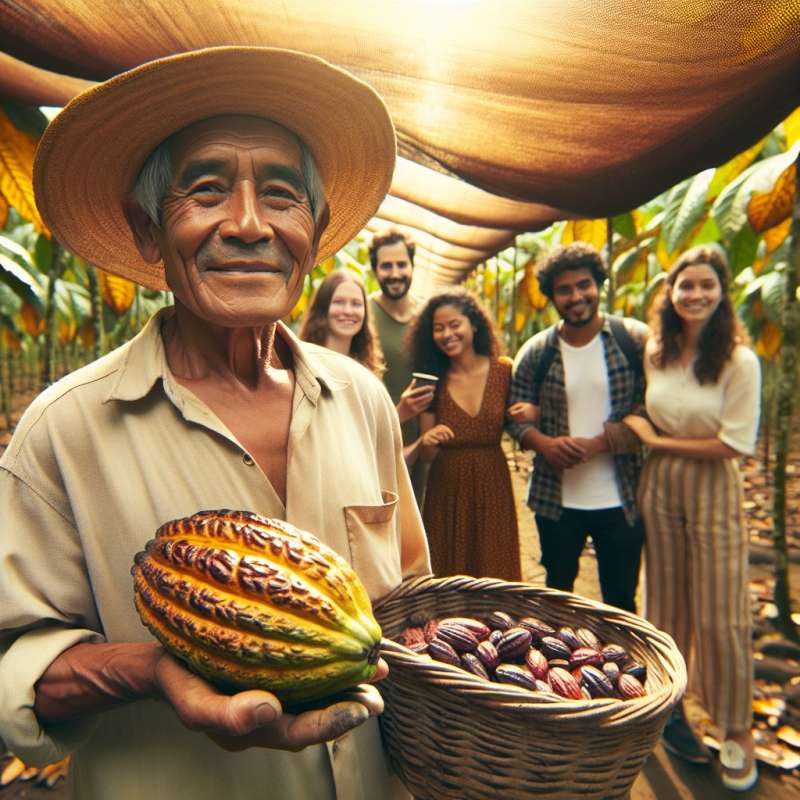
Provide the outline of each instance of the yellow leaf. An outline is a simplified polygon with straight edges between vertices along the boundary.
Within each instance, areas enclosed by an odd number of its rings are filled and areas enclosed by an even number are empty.
[[[83,347],[88,350],[94,346],[95,340],[95,330],[93,322],[91,319],[87,319],[82,325],[78,334]]]
[[[42,221],[35,203],[32,181],[33,160],[37,142],[32,136],[17,129],[0,109],[0,193],[8,204],[16,209],[23,218],[32,222],[37,231],[49,235]]]
[[[318,268],[322,271],[324,275],[328,275],[330,273],[335,269],[336,265],[336,260],[335,256],[330,256],[318,265]]]
[[[586,242],[593,245],[596,249],[601,250],[605,246],[607,237],[607,224],[605,219],[598,219],[596,220],[571,220],[566,223],[561,236],[561,244],[566,245],[578,241]]]
[[[290,318],[293,322],[303,316],[309,304],[309,293],[304,292],[300,297],[290,313]]]
[[[524,309],[518,309],[516,313],[515,320],[515,331],[518,335],[522,330],[523,329],[528,317]]]
[[[765,192],[753,192],[747,207],[748,220],[755,231],[760,233],[779,224],[791,216],[794,198],[796,175],[796,164],[793,163],[781,173],[771,191]]]
[[[752,265],[753,270],[756,275],[760,274],[764,268],[769,262],[769,257],[765,254],[764,256],[756,257]]]
[[[796,108],[782,123],[784,133],[786,140],[787,149],[791,148],[800,138],[800,108]]]
[[[764,325],[755,346],[756,353],[764,359],[770,361],[775,359],[779,353],[782,340],[782,330],[773,322],[768,320]]]
[[[20,315],[23,325],[24,330],[32,337],[36,337],[42,334],[45,328],[45,320],[41,318],[35,308],[29,302],[24,302],[20,310]]]
[[[58,342],[63,345],[67,344],[73,340],[77,333],[77,323],[73,320],[66,320],[62,318],[58,322]]]
[[[132,305],[136,295],[136,284],[128,279],[108,273],[101,269],[97,268],[98,283],[101,296],[104,302],[119,316],[129,310]]]
[[[765,144],[766,136],[758,142],[729,161],[717,168],[713,176],[707,192],[707,198],[712,202],[728,184],[752,164]]]
[[[656,248],[655,254],[659,263],[664,271],[668,271],[672,265],[672,258],[667,251],[665,242],[662,237],[659,237]]]
[[[535,311],[540,311],[547,307],[549,300],[541,291],[539,281],[535,274],[527,274],[525,280],[528,302]]]
[[[791,229],[792,218],[789,216],[781,223],[768,229],[764,234],[764,239],[766,246],[766,250],[767,254],[774,252],[786,239]]]
[[[9,205],[4,196],[0,195],[0,228],[4,228],[7,222],[8,217]]]
[[[0,338],[4,347],[10,350],[17,351],[21,350],[21,341],[14,331],[4,326],[0,328]]]
[[[764,314],[764,308],[762,299],[758,296],[753,302],[751,309],[752,314],[754,319],[758,320],[762,318]]]

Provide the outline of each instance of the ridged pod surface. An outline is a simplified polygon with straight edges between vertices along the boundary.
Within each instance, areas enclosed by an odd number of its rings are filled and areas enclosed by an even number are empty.
[[[195,671],[227,691],[260,688],[273,692],[283,703],[294,704],[314,700],[365,681],[376,672],[381,634],[366,591],[348,562],[314,536],[287,523],[242,511],[214,510],[167,522],[135,557],[133,569],[135,605],[142,620],[168,651],[185,662]]]

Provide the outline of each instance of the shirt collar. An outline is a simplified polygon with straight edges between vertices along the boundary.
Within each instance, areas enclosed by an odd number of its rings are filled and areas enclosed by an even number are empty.
[[[150,319],[140,333],[129,342],[117,378],[105,400],[135,401],[145,397],[157,381],[171,378],[161,335],[161,324],[173,314],[172,306],[160,310]],[[349,381],[335,376],[330,370],[314,347],[300,341],[284,323],[278,322],[277,335],[282,337],[293,354],[296,383],[311,402],[316,403],[323,389],[329,392],[337,391],[349,385]]]

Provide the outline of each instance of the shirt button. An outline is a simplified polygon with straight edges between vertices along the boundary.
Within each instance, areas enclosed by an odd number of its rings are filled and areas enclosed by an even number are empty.
[[[254,465],[254,460],[250,455],[249,453],[244,453],[243,457],[243,461],[245,465],[250,466]]]

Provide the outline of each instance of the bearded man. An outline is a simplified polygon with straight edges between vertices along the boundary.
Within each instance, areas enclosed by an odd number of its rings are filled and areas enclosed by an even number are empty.
[[[175,305],[157,314],[134,340],[50,387],[28,408],[0,465],[0,735],[8,747],[30,764],[47,763],[73,751],[74,797],[123,800],[293,798],[408,798],[384,759],[376,719],[383,706],[374,687],[361,687],[351,699],[295,715],[285,713],[275,696],[260,689],[225,695],[166,654],[141,625],[133,605],[130,569],[134,555],[164,522],[205,509],[232,508],[283,519],[312,532],[352,563],[374,601],[409,575],[429,572],[427,546],[403,459],[396,410],[380,382],[350,358],[298,341],[280,321],[296,303],[310,269],[353,237],[374,213],[391,181],[396,141],[387,109],[371,87],[319,59],[287,50],[225,47],[177,55],[141,66],[81,94],[51,123],[38,149],[34,177],[39,210],[54,235],[89,262],[150,287],[172,289]]]

